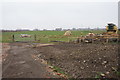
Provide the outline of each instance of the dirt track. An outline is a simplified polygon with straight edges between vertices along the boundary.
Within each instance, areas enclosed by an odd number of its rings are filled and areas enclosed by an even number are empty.
[[[99,77],[114,78],[118,78],[118,74],[117,76],[114,71],[118,68],[118,45],[116,44],[75,44],[71,43],[69,44],[67,43],[55,45],[51,45],[47,46],[48,45],[41,46],[41,44],[36,46],[34,44],[34,46],[30,44],[24,43],[14,43],[10,44],[11,48],[5,62],[3,64],[3,77],[7,77],[28,78],[56,78],[60,76],[54,75],[53,74],[53,73],[47,69],[47,65],[43,64],[42,63],[37,61],[36,59],[32,58],[32,55],[34,55],[38,56],[39,59],[43,59],[50,63],[52,66],[56,66],[62,69],[69,77],[78,78],[95,78],[96,76]]]
[[[8,56],[7,56],[5,61],[4,61],[2,66],[3,68],[2,70],[3,74],[3,78],[56,78],[60,77],[56,75],[53,75],[53,73],[47,70],[47,65],[43,64],[39,61],[38,61],[33,57],[32,56],[32,55],[37,52],[32,49],[30,49],[28,44],[22,43],[11,43],[10,46],[10,50],[8,52]]]

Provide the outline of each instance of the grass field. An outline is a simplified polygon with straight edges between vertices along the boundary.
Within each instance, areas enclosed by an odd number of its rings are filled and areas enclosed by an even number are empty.
[[[2,32],[2,37],[0,37],[1,38],[2,38],[0,42],[13,42],[12,39],[12,35],[16,36],[15,37],[15,41],[31,41],[43,43],[47,43],[51,41],[64,41],[75,40],[76,38],[74,37],[79,37],[83,35],[83,36],[89,33],[89,32],[98,33],[98,34],[101,33],[106,32],[103,30],[91,30],[93,31],[87,30],[83,30],[85,31],[72,31],[72,35],[70,36],[64,36],[62,35],[66,32],[64,31],[29,31],[15,32]],[[29,34],[33,36],[30,38],[22,38],[21,39],[20,34]],[[35,40],[34,35],[36,35],[36,41],[33,40]]]

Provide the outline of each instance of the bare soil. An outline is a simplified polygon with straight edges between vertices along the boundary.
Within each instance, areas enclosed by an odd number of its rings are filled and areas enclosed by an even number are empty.
[[[118,78],[118,75],[115,74],[115,70],[117,70],[118,66],[118,44],[111,43],[107,44],[101,44],[103,43],[95,44],[90,44],[92,43],[84,44],[78,44],[68,43],[65,43],[61,44],[48,46],[40,47],[35,48],[36,51],[39,51],[39,58],[41,58],[45,60],[49,63],[54,66],[56,66],[62,69],[69,77],[76,78],[93,78],[98,77],[103,78],[101,77],[108,78]]]
[[[3,48],[0,48],[1,49],[0,52],[1,50],[2,54],[0,54],[0,63],[2,63],[2,61],[5,61],[8,54],[7,55],[9,48],[10,50],[10,46],[9,43],[0,43],[0,46]]]
[[[59,67],[59,68],[67,74],[69,78],[93,78],[97,77],[112,78],[118,78],[118,75],[114,72],[117,70],[118,66],[118,44],[113,44],[115,43],[109,44],[101,44],[103,43],[95,44],[90,44],[92,43],[84,44],[65,43],[55,44],[57,45],[49,44],[42,44],[24,43],[12,43],[10,44],[11,48],[8,53],[8,57],[7,55],[6,60],[3,64],[3,77],[14,78],[12,77],[19,78],[48,78],[46,77],[53,78],[57,78],[61,77],[57,75],[53,75],[53,72],[48,70],[47,65],[44,64],[36,59],[32,57],[33,55],[39,57],[37,58],[42,59],[46,61],[53,66]]]

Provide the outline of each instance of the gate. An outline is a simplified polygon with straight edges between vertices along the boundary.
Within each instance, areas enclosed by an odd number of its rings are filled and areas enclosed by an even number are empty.
[[[36,41],[36,35],[32,34],[14,34],[13,37],[13,41],[18,42],[25,42]]]

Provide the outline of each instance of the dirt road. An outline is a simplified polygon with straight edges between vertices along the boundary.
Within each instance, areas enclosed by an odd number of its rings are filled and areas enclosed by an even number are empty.
[[[3,62],[2,69],[3,67],[2,72],[3,79],[4,78],[56,78],[60,77],[58,75],[54,75],[52,71],[51,73],[47,68],[47,65],[42,63],[41,62],[36,60],[36,59],[32,57],[32,54],[37,53],[36,51],[30,49],[29,46],[30,46],[29,44],[21,43],[11,43],[10,45],[10,49],[7,54],[9,55],[7,56],[5,61]]]

